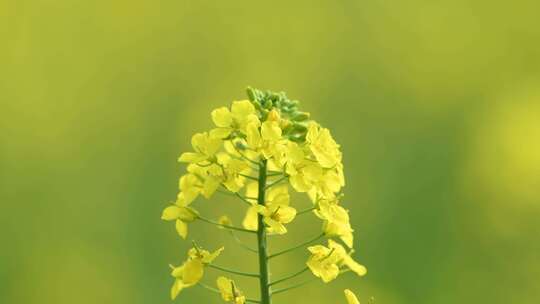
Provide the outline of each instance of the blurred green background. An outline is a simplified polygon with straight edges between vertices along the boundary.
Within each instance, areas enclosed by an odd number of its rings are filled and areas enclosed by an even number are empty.
[[[246,86],[285,91],[331,131],[343,148],[347,180],[345,206],[350,209],[356,233],[357,258],[368,267],[368,275],[361,279],[346,274],[327,286],[319,282],[274,298],[276,303],[345,303],[341,290],[349,286],[365,304],[372,295],[379,304],[430,303],[539,303],[540,261],[540,26],[538,1],[275,1],[147,1],[1,0],[0,13],[0,304],[169,303],[170,278],[168,264],[183,261],[188,243],[178,239],[172,224],[160,221],[161,210],[176,196],[178,178],[184,169],[175,159],[188,148],[191,134],[211,127],[210,110],[243,97]],[[226,233],[196,222],[190,235],[211,250],[223,243],[227,249],[218,264],[249,270],[256,266],[256,258],[236,248]],[[242,204],[218,195],[211,201],[199,201],[197,205],[208,217],[230,214],[238,224]],[[280,249],[318,233],[320,224],[309,216],[293,225],[288,240],[273,239],[270,247]],[[217,296],[195,286],[179,296],[178,303],[222,303]],[[300,268],[307,254],[298,252],[271,264],[276,275]],[[256,283],[242,279],[239,286],[252,296],[257,296]],[[209,269],[207,283],[217,274]]]

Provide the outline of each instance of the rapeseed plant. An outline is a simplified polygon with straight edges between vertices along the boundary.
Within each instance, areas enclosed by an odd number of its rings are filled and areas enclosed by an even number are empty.
[[[310,118],[309,113],[298,111],[298,102],[290,99],[283,93],[265,92],[248,87],[249,100],[233,101],[231,107],[221,107],[212,111],[211,118],[215,125],[212,130],[195,134],[191,141],[193,151],[182,153],[178,161],[188,164],[186,174],[179,178],[179,191],[176,201],[164,209],[161,219],[175,222],[177,233],[185,240],[188,235],[188,224],[199,220],[229,231],[235,238],[234,231],[257,235],[257,247],[253,248],[236,240],[246,249],[258,254],[259,271],[255,273],[246,273],[214,265],[214,260],[223,252],[223,247],[213,252],[202,249],[195,242],[193,248],[188,251],[186,261],[178,267],[171,266],[174,283],[171,289],[171,299],[175,299],[184,289],[198,284],[221,295],[224,302],[237,304],[250,303],[270,304],[272,295],[284,292],[301,286],[306,282],[277,289],[275,285],[283,283],[308,271],[326,283],[336,279],[340,274],[351,271],[360,276],[366,275],[367,269],[353,259],[353,230],[350,224],[348,211],[340,203],[345,182],[340,145],[336,143],[329,130]],[[285,250],[270,254],[267,247],[267,235],[285,235],[289,224],[297,217],[311,212],[322,221],[321,233],[301,244]],[[190,205],[200,196],[209,199],[218,191],[229,193],[247,204],[247,208],[241,227],[234,226],[228,216],[222,216],[216,221],[204,217]],[[310,255],[304,268],[297,272],[272,281],[269,272],[269,261],[274,258],[302,248],[306,248]],[[235,282],[227,277],[220,276],[216,281],[217,289],[201,283],[206,267],[229,273],[258,279],[260,284],[260,299],[247,298]],[[299,211],[292,205],[289,193],[291,189],[297,192],[306,193],[314,206]],[[347,288],[344,292],[347,304],[359,304],[358,298]],[[309,245],[327,237],[327,245]],[[334,240],[340,240],[345,246]]]

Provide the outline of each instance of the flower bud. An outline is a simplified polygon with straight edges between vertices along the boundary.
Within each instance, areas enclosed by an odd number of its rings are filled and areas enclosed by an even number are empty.
[[[292,127],[292,126],[291,122],[287,119],[282,119],[280,122],[280,127],[283,131],[283,133],[288,133],[285,130],[290,127]]]
[[[303,134],[294,134],[289,136],[289,139],[294,142],[299,143],[305,142],[306,138],[306,134],[305,133]]]
[[[232,226],[232,222],[230,218],[226,215],[223,215],[218,219],[218,223],[221,225]],[[218,227],[221,228],[225,228],[223,227]]]
[[[305,125],[295,122],[293,124],[294,127],[293,132],[296,133],[303,133],[307,132],[307,127]]]
[[[249,100],[253,102],[256,101],[258,101],[257,94],[256,90],[251,87],[247,87],[246,91],[248,96]]]
[[[248,148],[244,142],[242,141],[235,141],[234,144],[235,147],[239,150],[243,151],[247,149]]]
[[[282,128],[282,134],[287,135],[291,134],[294,128],[294,125],[287,120],[283,120],[286,122],[284,126],[280,127]]]
[[[273,106],[273,102],[271,100],[267,99],[266,99],[262,102],[262,106],[266,109],[270,110]]]
[[[262,111],[263,109],[261,103],[257,100],[256,100],[252,102],[257,111]]]
[[[292,118],[293,121],[299,121],[297,122],[308,120],[310,116],[310,114],[306,112],[295,112],[297,113],[293,113]]]
[[[268,114],[267,121],[278,121],[280,120],[280,116],[279,112],[274,109],[272,109]]]

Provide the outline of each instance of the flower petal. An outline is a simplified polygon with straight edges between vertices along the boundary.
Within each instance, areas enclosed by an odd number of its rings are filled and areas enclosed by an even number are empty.
[[[233,119],[231,113],[227,107],[220,107],[220,108],[213,110],[211,114],[213,122],[214,122],[216,126],[221,127],[229,127],[232,123]]]
[[[345,289],[344,291],[346,299],[348,304],[360,304],[359,300],[357,298],[353,292],[348,289]]]
[[[186,239],[188,232],[188,225],[184,222],[180,220],[177,220],[175,225],[177,233],[184,239]]]
[[[180,208],[174,205],[173,206],[169,206],[164,209],[162,213],[161,219],[163,220],[170,221],[178,219],[180,212]]]

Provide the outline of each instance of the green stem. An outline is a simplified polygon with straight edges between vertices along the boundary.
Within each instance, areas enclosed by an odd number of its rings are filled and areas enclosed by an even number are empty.
[[[272,259],[273,258],[289,252],[303,247],[323,237],[324,235],[324,233],[321,234],[307,241],[290,248],[276,253],[269,256],[268,255],[268,259]]]
[[[270,283],[270,286],[277,284],[278,284],[285,281],[293,278],[300,275],[309,269],[308,267],[304,267],[303,269],[293,274],[287,276],[283,278],[282,278]]]
[[[257,237],[258,245],[259,267],[260,294],[261,298],[261,304],[271,304],[271,292],[269,284],[269,274],[266,230],[262,215],[258,213],[258,224]],[[259,166],[258,195],[258,205],[265,205],[265,196],[267,173],[267,161],[263,160]]]
[[[219,266],[217,266],[212,264],[208,264],[208,267],[212,268],[229,273],[239,275],[250,277],[257,277],[258,279],[259,275],[258,274],[252,273],[241,272],[239,271],[233,270]]]

